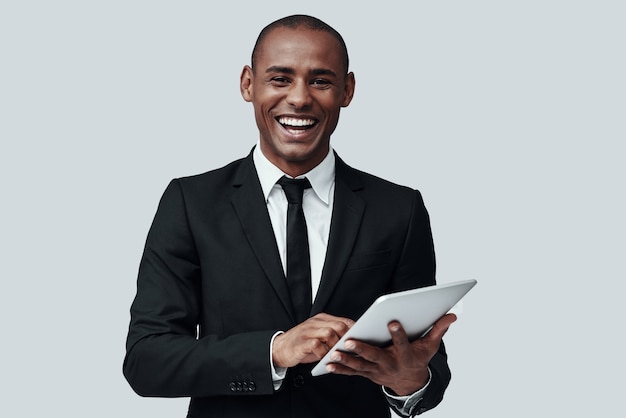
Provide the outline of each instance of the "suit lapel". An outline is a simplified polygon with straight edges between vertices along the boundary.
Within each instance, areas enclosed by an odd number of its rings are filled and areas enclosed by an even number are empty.
[[[322,312],[330,299],[342,275],[353,248],[360,226],[366,203],[354,192],[362,188],[362,184],[352,169],[348,166],[336,155],[336,165],[334,202],[329,239],[320,285],[311,311],[312,315]]]
[[[292,320],[295,321],[295,317],[288,288],[277,247],[266,204],[254,165],[251,153],[242,163],[235,177],[233,184],[235,190],[232,196],[232,204],[245,233],[246,237],[266,275],[274,288],[285,309],[289,314]]]

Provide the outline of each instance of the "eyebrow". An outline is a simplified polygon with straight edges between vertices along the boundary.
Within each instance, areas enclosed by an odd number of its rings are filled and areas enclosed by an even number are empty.
[[[291,75],[295,74],[295,70],[289,67],[275,66],[269,66],[265,71],[265,73],[280,73],[291,74]],[[336,77],[336,73],[329,69],[325,69],[322,68],[318,69],[313,69],[308,72],[312,75],[327,75],[331,76]]]
[[[335,77],[336,77],[336,73],[329,69],[314,69],[309,72],[313,75],[329,75]]]

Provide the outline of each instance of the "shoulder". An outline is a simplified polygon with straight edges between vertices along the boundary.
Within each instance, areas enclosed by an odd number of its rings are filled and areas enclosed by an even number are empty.
[[[384,200],[398,203],[405,202],[414,202],[416,198],[420,203],[422,200],[420,192],[416,189],[389,181],[373,174],[356,169],[348,165],[339,158],[337,158],[336,170],[336,177],[337,181],[343,182],[354,192],[367,199],[384,199]]]
[[[231,193],[233,189],[247,182],[258,180],[251,156],[243,158],[234,161],[222,167],[198,174],[189,176],[175,178],[172,182],[180,187],[184,194],[197,195],[205,195],[218,196],[222,193]]]
[[[234,161],[220,168],[214,169],[198,174],[176,178],[174,181],[179,182],[184,187],[200,187],[218,183],[232,183],[236,177],[242,165],[246,160],[246,158],[242,158]]]
[[[175,178],[171,180],[164,193],[162,199],[173,199],[178,201],[187,207],[201,207],[214,206],[218,204],[229,201],[232,195],[242,184],[251,182],[253,188],[255,180],[258,183],[255,170],[251,158],[243,158],[234,161],[222,167],[199,174]]]

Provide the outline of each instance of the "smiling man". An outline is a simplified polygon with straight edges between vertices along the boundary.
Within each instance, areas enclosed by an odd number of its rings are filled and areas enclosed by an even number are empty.
[[[451,378],[441,337],[456,317],[446,314],[425,338],[410,342],[399,323],[389,323],[391,345],[380,349],[358,341],[348,342],[352,353],[337,353],[324,376],[312,377],[310,371],[376,298],[382,294],[435,284],[435,264],[429,220],[419,191],[391,183],[349,167],[333,151],[329,142],[338,122],[341,108],[350,105],[355,89],[355,76],[350,70],[347,49],[341,35],[325,23],[310,16],[296,15],[277,20],[263,29],[253,50],[251,66],[244,66],[240,81],[241,96],[253,105],[260,138],[248,157],[204,174],[173,180],[165,191],[149,233],[140,266],[136,297],[132,306],[124,374],[136,392],[144,396],[191,397],[188,417],[390,417],[390,408],[404,416],[419,414],[438,405]]]

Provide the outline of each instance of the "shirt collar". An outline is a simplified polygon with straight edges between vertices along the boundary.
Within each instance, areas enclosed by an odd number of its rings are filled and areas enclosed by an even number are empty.
[[[330,201],[330,195],[335,178],[335,157],[331,146],[329,152],[322,162],[308,172],[296,178],[301,178],[306,177],[309,181],[313,190],[320,200],[328,205]],[[281,170],[270,162],[263,154],[260,149],[260,145],[258,142],[253,152],[253,159],[266,202],[273,188],[281,177],[285,175]]]

